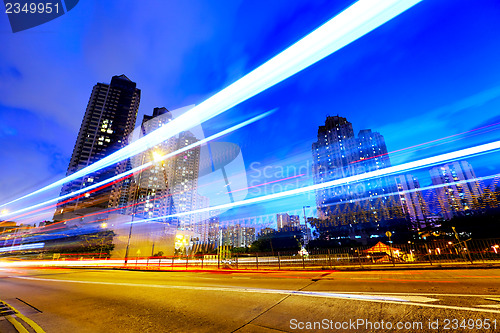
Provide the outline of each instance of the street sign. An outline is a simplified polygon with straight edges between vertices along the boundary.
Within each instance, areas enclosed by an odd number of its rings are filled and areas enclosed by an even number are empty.
[[[393,234],[389,231],[388,230],[385,234],[386,236],[390,238],[392,235]]]

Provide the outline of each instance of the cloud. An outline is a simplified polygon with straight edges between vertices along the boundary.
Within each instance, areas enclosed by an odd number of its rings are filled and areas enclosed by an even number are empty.
[[[64,176],[68,165],[71,151],[60,137],[72,137],[72,132],[49,118],[41,117],[37,112],[18,108],[11,108],[0,104],[0,154],[0,159],[2,163],[2,174],[0,178],[0,202],[7,202],[22,193],[34,190],[49,182]]]

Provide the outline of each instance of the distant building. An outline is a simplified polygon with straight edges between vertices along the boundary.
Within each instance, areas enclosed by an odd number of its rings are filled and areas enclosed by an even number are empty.
[[[157,218],[169,215],[173,213],[173,201],[170,189],[169,178],[169,171],[171,168],[172,159],[160,160],[161,156],[163,156],[174,151],[176,144],[175,138],[170,138],[150,149],[138,154],[131,158],[132,166],[135,168],[148,163],[152,163],[151,167],[145,169],[134,175],[128,189],[124,187],[123,191],[129,191],[126,206],[126,214],[135,216],[138,218]],[[134,133],[134,139],[139,139],[151,133],[171,121],[173,116],[165,107],[160,108],[154,108],[152,116],[145,115],[138,133]],[[168,222],[172,219],[162,219],[158,222]]]
[[[134,169],[149,162],[151,166],[135,174],[131,182],[126,209],[127,215],[132,215],[137,218],[153,219],[157,226],[147,233],[157,233],[162,234],[161,227],[177,228],[182,236],[189,236],[190,242],[196,245],[206,245],[209,237],[209,223],[210,213],[206,212],[180,216],[175,216],[176,213],[183,213],[209,207],[209,199],[197,193],[198,183],[200,147],[193,148],[169,158],[162,157],[189,146],[198,141],[191,132],[182,132],[178,135],[174,136],[135,156],[131,160]],[[137,140],[149,134],[172,121],[172,114],[164,107],[153,109],[153,116],[145,115],[139,131],[134,132],[133,139]]]
[[[438,201],[437,194],[435,190],[431,188],[429,188],[423,191],[422,190],[423,197],[427,205],[430,214],[436,216],[441,216],[440,206]]]
[[[391,164],[386,145],[384,137],[379,132],[373,132],[369,129],[359,131],[358,136],[358,140],[359,160],[355,163],[359,169],[357,171],[358,175],[362,171],[367,172],[377,170],[391,166]],[[365,169],[366,170],[360,170],[360,166]]]
[[[218,247],[220,245],[222,236],[220,232],[220,221],[218,216],[214,216],[209,218],[208,225],[208,237],[207,242],[210,244],[214,244],[215,247]]]
[[[204,211],[206,212],[201,212],[194,214],[194,219],[192,219],[192,228],[194,232],[194,236],[198,238],[199,242],[204,243],[209,243],[210,233],[210,219],[211,215],[209,211]],[[204,209],[209,207],[210,203],[209,198],[196,193],[196,204],[195,209],[198,210]]]
[[[97,83],[93,88],[78,135],[67,172],[70,175],[94,163],[124,147],[127,143],[127,138],[134,128],[140,100],[141,91],[136,88],[136,84],[124,75],[112,77],[110,84]],[[95,211],[111,207],[117,207],[120,203],[123,183],[117,183],[96,192],[88,193],[71,201],[65,202],[69,199],[61,199],[54,216],[54,220],[60,220],[72,215],[82,215],[81,211]],[[126,171],[130,161],[126,160],[65,184],[61,190],[61,196],[71,193],[109,178]]]
[[[313,166],[313,178],[315,184],[324,183],[381,169],[391,166],[384,138],[380,133],[366,129],[360,131],[357,138],[354,134],[352,124],[345,118],[338,116],[328,116],[324,125],[318,128],[317,141],[312,144]],[[389,208],[399,205],[394,194],[388,195],[396,192],[394,180],[389,177],[378,177],[378,178],[320,189],[316,191],[316,199],[319,219],[330,219],[337,225],[375,221],[394,217]]]
[[[267,228],[262,228],[259,233],[258,236],[258,237],[262,237],[263,236],[272,234],[276,232],[276,230],[275,229],[266,227]]]
[[[248,247],[256,240],[255,227],[249,227],[238,225],[230,225],[226,227],[223,231],[223,245],[227,245],[235,247]]]
[[[299,228],[300,226],[300,216],[298,215],[290,215],[290,227],[293,228]]]
[[[483,192],[480,184],[477,180],[472,166],[467,161],[456,161],[431,168],[429,172],[430,173],[433,185],[439,186],[435,190],[440,207],[441,213],[445,219],[449,219],[460,213],[474,209],[477,204],[477,200],[482,196]]]
[[[429,212],[421,191],[419,191],[420,187],[418,179],[410,174],[407,174],[395,177],[401,205],[403,209],[403,212],[418,229],[426,226],[429,216]]]
[[[288,225],[289,225],[290,221],[290,217],[289,214],[285,213],[281,213],[276,215],[277,225],[277,230],[279,231]]]
[[[287,213],[281,213],[276,215],[277,225],[277,230],[280,231],[287,229],[295,228],[299,228],[300,226],[300,216],[298,215],[290,215]]]
[[[199,166],[200,158],[200,148],[199,146],[181,153],[175,157],[175,161],[170,172],[170,185],[176,213],[190,212],[203,207],[200,196],[197,191],[198,185]],[[178,227],[182,230],[194,230],[194,225],[200,221],[200,216],[196,214],[191,214],[175,218],[177,221]],[[175,150],[179,150],[196,142],[199,140],[190,132],[186,131],[179,134]]]

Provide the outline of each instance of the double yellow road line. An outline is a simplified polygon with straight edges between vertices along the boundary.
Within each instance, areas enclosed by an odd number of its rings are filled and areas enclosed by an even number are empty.
[[[30,333],[22,324],[22,323],[17,320],[16,321],[16,317],[20,319],[30,326],[36,333],[45,333],[45,331],[37,324],[32,320],[22,314],[16,309],[10,305],[5,302],[0,300],[0,306],[5,309],[6,307],[8,310],[4,312],[0,310],[0,316],[3,312],[6,314],[5,317],[15,328],[19,333]],[[11,314],[14,313],[15,317]]]

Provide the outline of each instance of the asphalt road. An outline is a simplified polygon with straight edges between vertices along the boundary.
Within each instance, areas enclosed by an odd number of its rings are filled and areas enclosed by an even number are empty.
[[[23,319],[31,320],[38,332],[146,332],[392,332],[500,332],[500,269],[486,269],[348,272],[287,272],[283,271],[253,272],[155,272],[112,270],[53,269],[0,269],[0,299],[3,303],[3,314],[11,313],[10,317],[0,316],[0,332],[19,332],[20,328],[14,328],[13,320],[23,325],[30,332],[35,332]]]

